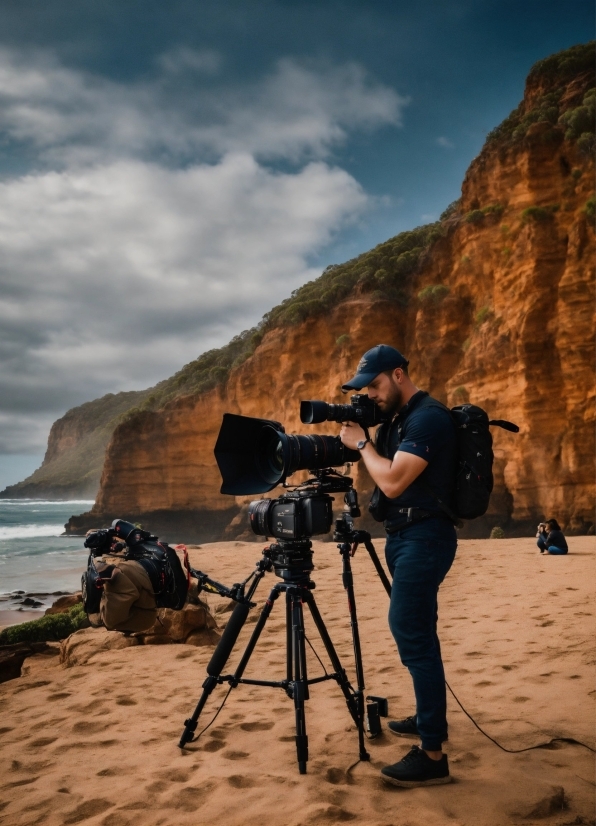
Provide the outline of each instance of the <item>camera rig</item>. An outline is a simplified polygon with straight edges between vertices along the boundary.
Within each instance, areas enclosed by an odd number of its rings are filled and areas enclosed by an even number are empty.
[[[364,544],[386,589],[390,591],[389,581],[375,550],[368,532],[355,529],[353,519],[361,514],[352,479],[330,468],[316,468],[311,477],[277,499],[256,500],[249,507],[251,524],[256,533],[276,536],[277,542],[265,547],[253,573],[244,582],[230,619],[208,665],[202,694],[192,716],[187,719],[178,747],[182,748],[194,740],[199,717],[209,697],[218,684],[228,683],[231,690],[241,684],[280,687],[293,700],[295,709],[297,762],[301,774],[307,773],[308,749],[304,702],[309,698],[310,685],[328,680],[336,680],[343,694],[350,714],[358,730],[359,760],[370,760],[365,745],[365,720],[372,738],[380,733],[380,716],[387,716],[387,704],[384,698],[369,696],[370,702],[365,710],[365,684],[351,564],[351,559],[360,543]],[[328,533],[332,522],[332,493],[344,493],[345,510],[336,521],[333,536],[342,557],[342,583],[347,595],[356,671],[356,687],[352,686],[340,661],[312,593],[315,587],[310,575],[314,568],[311,536],[315,533]],[[282,592],[286,596],[286,679],[276,681],[244,678],[244,672],[276,601]],[[233,673],[222,673],[247,619],[254,594],[265,573],[272,570],[282,581],[272,587],[242,656]],[[331,662],[333,671],[310,679],[307,670],[303,605],[308,608]],[[243,586],[253,580],[245,595]]]

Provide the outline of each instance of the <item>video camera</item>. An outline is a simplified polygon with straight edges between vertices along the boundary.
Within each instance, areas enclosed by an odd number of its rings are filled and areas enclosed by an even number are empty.
[[[331,492],[347,492],[351,487],[352,480],[334,472],[331,468],[360,460],[360,452],[345,447],[338,436],[316,435],[288,435],[280,422],[225,413],[214,452],[222,477],[221,493],[236,495],[268,492],[298,470],[308,469],[314,476],[280,498],[255,500],[249,504],[249,519],[252,530],[259,536],[271,536],[281,540],[307,541],[311,536],[325,534],[331,530],[333,520]],[[326,421],[358,421],[368,425],[379,422],[382,415],[376,405],[365,396],[352,396],[352,405],[335,405],[320,401],[301,401],[300,418],[305,424]]]

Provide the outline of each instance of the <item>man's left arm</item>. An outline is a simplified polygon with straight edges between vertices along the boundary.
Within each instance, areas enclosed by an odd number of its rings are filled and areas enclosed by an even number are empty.
[[[369,441],[360,452],[363,460],[371,477],[375,483],[388,498],[394,498],[402,494],[424,470],[428,464],[426,460],[412,453],[399,450],[392,459],[381,457],[376,450],[374,445]],[[366,435],[358,423],[348,422],[343,425],[340,433],[340,437],[343,444],[352,449],[356,449],[357,442],[365,439]]]

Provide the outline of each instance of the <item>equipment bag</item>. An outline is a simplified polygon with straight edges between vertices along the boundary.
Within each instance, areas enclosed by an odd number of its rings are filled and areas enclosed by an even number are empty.
[[[175,550],[165,543],[156,541],[145,541],[135,545],[127,554],[129,559],[133,559],[143,566],[150,578],[155,595],[157,608],[182,609],[186,601],[189,583],[188,575],[185,571]]]
[[[511,432],[519,432],[519,426],[504,420],[489,420],[487,413],[480,407],[470,404],[455,406],[450,411],[456,426],[458,449],[458,466],[456,480],[456,516],[460,519],[473,519],[486,514],[494,482],[492,469],[494,457],[492,446],[492,436],[488,426],[498,426]],[[440,502],[446,512],[450,509]]]

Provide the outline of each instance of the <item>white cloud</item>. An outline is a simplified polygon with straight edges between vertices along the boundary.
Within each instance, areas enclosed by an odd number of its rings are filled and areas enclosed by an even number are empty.
[[[455,148],[455,144],[450,140],[443,136],[436,138],[435,144],[444,148],[451,149]]]
[[[217,165],[198,165],[180,171],[128,160],[88,170],[52,172],[0,184],[0,248],[2,252],[0,326],[19,329],[18,350],[14,353],[14,337],[0,344],[6,355],[0,376],[9,394],[21,398],[21,407],[31,410],[50,403],[54,410],[59,400],[93,398],[106,392],[143,387],[169,374],[205,349],[226,342],[235,332],[258,321],[263,312],[318,273],[309,269],[306,256],[326,243],[337,228],[367,207],[367,197],[349,174],[321,162],[311,163],[294,175],[267,171],[248,154],[229,154]]]
[[[47,163],[75,164],[94,163],[117,157],[152,157],[159,152],[170,160],[195,158],[206,151],[218,158],[231,151],[248,151],[260,158],[283,158],[298,161],[306,157],[323,158],[353,130],[375,128],[387,124],[400,125],[402,109],[408,102],[393,90],[377,83],[357,64],[318,67],[284,59],[264,79],[232,86],[202,81],[194,72],[216,73],[221,61],[216,53],[178,49],[163,55],[158,63],[162,72],[152,79],[123,84],[61,66],[49,51],[36,51],[25,54],[4,48],[0,49],[0,128],[13,140],[33,144]],[[191,71],[190,82],[181,82],[180,73]]]
[[[0,126],[9,142],[34,156],[35,171],[0,182],[0,452],[42,451],[49,422],[73,405],[118,390],[144,388],[169,375],[210,347],[220,346],[317,273],[307,262],[342,228],[369,208],[371,201],[354,178],[329,162],[329,151],[353,130],[399,123],[404,100],[366,75],[357,65],[315,67],[282,60],[263,81],[233,87],[216,85],[222,62],[219,54],[181,49],[162,56],[157,77],[126,85],[61,66],[49,52],[20,53],[0,49]],[[279,171],[266,162],[276,158],[294,163],[292,170]],[[215,78],[216,87],[201,85],[204,77]]]

